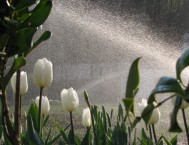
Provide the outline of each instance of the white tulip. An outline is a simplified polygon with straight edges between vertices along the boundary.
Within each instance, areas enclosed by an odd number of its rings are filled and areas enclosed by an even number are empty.
[[[82,122],[83,126],[88,127],[90,127],[92,123],[91,120],[91,115],[89,107],[88,107],[84,109],[83,108],[82,118]]]
[[[144,109],[147,105],[147,99],[142,98],[141,103],[138,103],[139,107],[140,113],[142,113]]]
[[[20,95],[23,96],[28,90],[28,84],[27,73],[23,71],[21,71],[20,74]],[[12,77],[11,80],[11,85],[14,93],[16,93],[16,79],[17,73],[15,72]]]
[[[38,86],[39,87],[47,87],[52,83],[53,77],[53,66],[51,61],[49,61],[45,58],[41,59],[40,59],[35,63],[33,73],[33,80],[34,84]]]
[[[183,98],[180,106],[181,109],[184,109],[188,107],[189,106],[189,102],[188,104]],[[174,106],[176,102],[176,96],[172,98],[171,101]]]
[[[148,124],[154,124],[158,122],[160,118],[161,115],[159,109],[158,108],[154,108],[150,118],[148,122]],[[143,98],[142,99],[141,103],[138,103],[141,114],[142,113],[144,109],[147,105],[147,100]],[[157,106],[157,103],[155,102],[153,102],[154,107]]]
[[[77,107],[78,109],[79,104],[79,100],[78,96],[76,92],[73,88],[69,88],[71,89],[66,90],[68,89],[63,89],[61,92],[61,103],[64,110],[70,112],[74,111]]]
[[[148,124],[156,124],[159,120],[161,115],[159,109],[158,108],[154,108],[149,121]],[[155,102],[153,102],[154,107],[157,106],[157,103]]]
[[[41,113],[42,115],[47,114],[48,114],[48,113],[50,110],[50,106],[48,98],[46,96],[42,96],[41,105]],[[35,103],[39,109],[39,98],[41,97],[37,96],[35,100]]]

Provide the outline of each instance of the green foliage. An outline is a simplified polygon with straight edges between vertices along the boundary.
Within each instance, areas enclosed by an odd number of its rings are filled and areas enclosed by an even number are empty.
[[[186,49],[184,53],[178,58],[176,65],[176,75],[178,80],[182,83],[181,74],[181,73],[184,69],[185,68],[188,66],[189,66],[189,49]]]
[[[130,117],[130,114],[132,114],[132,116],[135,116],[134,109],[134,104],[135,96],[137,93],[139,89],[139,84],[140,80],[138,64],[140,59],[140,57],[136,59],[132,64],[130,68],[127,82],[126,89],[126,94],[124,99],[123,100],[123,101],[125,105],[125,109],[129,118],[129,120],[132,124]]]
[[[1,0],[0,3],[0,92],[1,96],[0,105],[0,137],[2,137],[3,143],[8,144],[30,144],[28,145],[37,144],[44,144],[42,138],[36,131],[38,126],[37,125],[38,116],[37,115],[37,106],[32,105],[28,113],[27,120],[27,124],[28,124],[26,132],[22,132],[19,136],[20,131],[19,130],[20,124],[19,117],[10,118],[8,107],[6,100],[6,88],[12,76],[15,72],[19,70],[25,65],[26,65],[26,61],[25,57],[35,48],[44,41],[50,38],[51,34],[49,31],[45,31],[37,40],[33,46],[33,37],[37,31],[39,26],[43,24],[49,15],[52,7],[52,0],[39,0],[37,4],[35,0]],[[11,60],[13,60],[12,65],[10,69],[6,66],[8,61],[10,66]],[[44,127],[48,119],[44,121]],[[9,59],[13,56],[15,59]],[[15,105],[20,103],[16,102],[15,101]],[[21,114],[17,113],[15,109],[15,114]],[[45,142],[48,143],[49,139]],[[55,142],[51,140],[52,143]],[[33,7],[33,9],[30,8]]]
[[[177,79],[170,77],[164,77],[160,78],[160,79],[155,88],[150,95],[148,101],[148,103],[153,103],[153,101],[155,101],[154,95],[160,93],[167,93],[171,92],[184,97],[185,92],[184,91],[180,85],[180,84],[177,80]]]
[[[141,116],[147,125],[151,116],[153,109],[161,105],[168,100],[175,96],[178,96],[173,110],[171,114],[170,123],[170,127],[169,131],[174,132],[181,132],[182,130],[178,123],[177,119],[177,115],[180,108],[181,102],[183,100],[188,101],[188,96],[189,89],[188,91],[189,86],[183,86],[181,78],[181,74],[184,69],[189,65],[189,60],[188,62],[189,56],[189,49],[187,49],[181,56],[177,61],[176,70],[176,74],[177,78],[170,77],[166,76],[167,77],[161,77],[155,87],[152,91],[148,99],[148,104],[143,111]],[[135,59],[129,71],[133,73],[129,73],[128,83],[131,79],[132,78],[135,85],[131,84],[133,83],[129,83],[126,85],[130,84],[131,88],[130,88],[125,91],[129,91],[132,93],[125,93],[128,94],[132,94],[133,91],[134,93],[137,87],[138,89],[138,83],[136,83],[139,78],[139,76],[137,68],[138,66]],[[133,111],[134,105],[134,94],[132,98],[127,96],[126,97],[123,101],[128,115],[131,112],[135,112]],[[173,95],[168,98],[167,98],[161,102],[157,103],[157,106],[154,106],[153,101],[157,102],[155,96],[160,93],[174,93],[174,95]],[[135,118],[134,122],[131,122],[131,126],[132,128],[136,126],[136,124],[140,121],[140,117],[135,117]],[[131,87],[133,86],[135,86],[135,87]]]
[[[3,90],[5,90],[7,85],[10,80],[12,76],[15,72],[26,64],[26,61],[24,57],[17,57],[19,58],[15,59],[10,69],[7,74],[3,77],[0,77],[0,84]]]

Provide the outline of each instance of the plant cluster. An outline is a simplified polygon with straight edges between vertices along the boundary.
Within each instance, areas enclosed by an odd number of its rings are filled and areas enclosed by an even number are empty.
[[[174,132],[179,132],[182,130],[178,123],[177,118],[178,110],[182,110],[188,142],[189,142],[189,137],[187,124],[185,114],[185,109],[188,105],[189,100],[188,96],[189,86],[184,84],[181,78],[181,73],[189,64],[189,50],[186,50],[177,61],[176,70],[176,78],[168,77],[162,77],[159,81],[147,100],[143,99],[141,103],[139,103],[141,114],[140,116],[135,116],[134,102],[139,86],[139,79],[140,81],[138,65],[140,58],[136,59],[131,66],[127,82],[126,93],[123,100],[125,109],[119,104],[115,124],[113,122],[113,110],[108,114],[103,106],[101,111],[99,111],[97,106],[91,104],[87,92],[84,92],[84,96],[87,106],[87,107],[83,109],[82,120],[83,126],[87,128],[83,138],[77,136],[74,132],[73,112],[79,107],[79,99],[77,93],[73,88],[67,89],[63,89],[60,94],[62,108],[70,114],[70,124],[65,128],[64,128],[56,122],[54,123],[59,132],[59,134],[52,136],[51,133],[51,128],[46,136],[44,136],[43,131],[48,121],[49,117],[48,113],[50,109],[49,99],[43,95],[43,89],[49,87],[53,80],[53,63],[45,58],[37,60],[34,66],[33,73],[33,81],[36,86],[39,87],[40,92],[35,101],[31,106],[28,112],[26,113],[24,122],[21,122],[22,103],[21,98],[28,90],[28,86],[27,73],[21,70],[24,65],[26,65],[26,56],[41,43],[49,38],[51,34],[49,31],[45,31],[34,43],[32,42],[34,34],[36,33],[38,29],[45,21],[50,13],[52,6],[52,1],[48,0],[41,0],[37,1],[33,0],[28,1],[20,0],[15,1],[1,0],[0,4],[0,143],[8,145],[47,145],[58,144],[63,145],[67,144],[78,145],[117,145],[138,144],[147,145],[156,144],[161,145],[165,142],[169,145],[173,144],[173,145],[177,144],[177,137],[175,137],[169,141],[163,135],[158,139],[156,138],[155,125],[160,118],[160,114],[158,107],[168,100],[172,99],[174,106],[171,117],[170,127],[169,131]],[[9,82],[10,82],[15,96],[15,107],[13,117],[10,113],[7,101],[6,89]],[[142,118],[145,122],[147,127],[149,127],[150,138],[147,134],[143,128],[141,138],[136,137],[136,130],[134,136],[131,135],[134,128]],[[159,93],[166,93],[168,92],[174,93],[172,95],[161,102],[157,102],[155,96]],[[13,57],[12,65],[10,68],[6,68],[9,59]]]

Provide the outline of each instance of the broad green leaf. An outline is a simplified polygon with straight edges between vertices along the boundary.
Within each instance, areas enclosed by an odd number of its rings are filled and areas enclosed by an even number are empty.
[[[76,145],[81,145],[81,143],[80,139],[76,134],[75,136],[74,140],[75,138],[74,143]]]
[[[37,132],[34,127],[33,120],[32,122],[32,118],[30,115],[27,120],[28,126],[27,127],[28,131],[27,129],[27,135],[28,133],[27,139],[31,142],[36,145],[43,145],[44,144],[42,140]]]
[[[130,98],[127,98],[123,99],[123,100],[125,107],[127,115],[128,118],[131,125],[132,127],[134,122],[131,121],[134,120],[132,121],[136,120],[135,114],[129,110],[133,110],[131,109],[134,105],[133,106],[134,102],[134,99]],[[133,118],[131,120],[131,117],[135,117]]]
[[[6,44],[7,42],[9,37],[8,33],[3,33],[5,34],[0,34],[0,52],[3,52]]]
[[[40,3],[36,6],[32,12],[32,13],[28,19],[23,23],[21,27],[25,27],[27,26],[34,27],[38,27],[43,24],[49,15],[52,7],[52,1],[50,0],[40,0]]]
[[[177,115],[181,104],[182,98],[178,97],[177,97],[175,105],[172,113],[171,114],[171,119],[169,131],[172,132],[182,132],[182,130],[178,123],[177,119]]]
[[[4,78],[0,78],[0,83],[2,87],[2,89],[6,90],[5,89],[12,76],[15,72],[26,64],[26,61],[24,57],[17,57],[19,58],[15,59],[13,65],[12,64],[11,68]]]
[[[29,118],[31,117],[32,118],[32,122],[35,130],[38,130],[38,112],[39,110],[36,104],[35,103],[31,103],[33,104],[31,105],[29,110],[27,114],[27,120],[31,119]]]
[[[145,122],[147,125],[149,121],[153,111],[154,107],[154,105],[152,104],[148,104],[144,109],[141,115],[141,116]]]
[[[49,39],[51,35],[51,32],[49,31],[45,31],[37,41],[33,44],[32,48],[28,50],[25,54],[26,57],[32,50],[33,50],[42,42]]]
[[[87,131],[83,139],[82,140],[81,145],[90,145],[90,128],[87,128]]]
[[[20,30],[15,34],[16,35],[11,37],[8,42],[11,46],[8,46],[5,50],[6,53],[8,57],[9,57],[13,56],[17,54],[21,54],[27,51],[29,51],[30,48],[31,50],[32,44],[32,40],[34,35],[37,30],[36,28],[26,28],[21,30]]]
[[[127,114],[129,114],[127,113],[131,111],[134,104],[134,99],[130,98],[127,98],[123,99],[123,100]]]
[[[166,93],[171,92],[177,94],[181,96],[184,96],[185,92],[184,91],[177,80],[175,78],[169,77],[164,77],[160,78],[160,79],[155,88],[150,95],[149,100],[148,98],[148,102],[149,104],[154,102],[155,100],[154,96],[156,95],[154,94],[162,93]]]
[[[29,18],[30,14],[29,10],[27,9],[29,8],[26,8],[22,9],[16,12],[17,16],[18,17],[16,17],[19,24],[23,23],[25,20]]]
[[[22,9],[24,8],[32,5],[35,4],[36,0],[16,0],[13,7],[17,10]]]
[[[176,66],[176,73],[177,79],[181,82],[182,82],[181,75],[181,73],[184,69],[185,68],[188,66],[189,66],[189,49],[187,49],[179,58],[177,61]]]
[[[72,129],[70,129],[68,136],[68,138],[71,144],[74,144],[75,140],[74,142],[74,133]]]
[[[134,98],[137,92],[138,92],[140,79],[139,72],[138,64],[140,59],[141,58],[137,58],[132,64],[130,68],[128,77],[127,81],[126,90],[125,99],[130,99],[131,102],[134,102]],[[134,104],[132,103],[133,104],[128,107],[126,106],[124,107],[130,109],[128,110],[126,109],[127,112],[130,111],[134,114],[135,114],[134,111]],[[125,106],[127,104],[126,102]]]

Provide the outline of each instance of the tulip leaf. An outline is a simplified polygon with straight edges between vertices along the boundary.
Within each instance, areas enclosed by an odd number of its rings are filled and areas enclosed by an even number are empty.
[[[185,68],[188,66],[189,66],[189,49],[187,49],[179,58],[177,61],[176,66],[176,73],[177,79],[181,82],[182,82],[181,75],[181,73],[184,69]]]
[[[167,145],[172,145],[168,139],[164,136],[162,135],[163,138]]]
[[[81,145],[89,145],[90,143],[90,128],[88,128],[86,133],[83,139],[82,140]]]
[[[154,102],[155,100],[155,94],[160,93],[166,93],[170,92],[175,93],[181,96],[184,96],[185,92],[184,91],[177,80],[175,78],[169,77],[164,77],[160,78],[160,79],[155,88],[150,95],[148,101],[149,104]]]
[[[27,119],[30,119],[31,116],[33,124],[35,130],[39,129],[38,128],[38,112],[39,110],[36,104],[35,103],[31,103],[33,104],[31,105],[29,110],[27,114]]]
[[[146,135],[144,128],[142,128],[142,139],[141,144],[144,145],[153,145],[153,141]]]
[[[181,104],[182,102],[182,98],[178,97],[177,96],[176,101],[174,106],[173,113],[172,111],[170,118],[171,116],[170,120],[171,119],[169,131],[172,132],[182,132],[182,130],[178,123],[177,119],[177,115]]]
[[[135,117],[135,114],[133,114],[133,112],[130,111],[133,106],[134,103],[134,99],[131,98],[125,98],[125,99],[123,99],[123,102],[124,102],[125,108],[126,109],[126,114],[127,114],[127,116],[129,118],[129,121],[131,125],[131,127],[134,122],[131,122],[131,118],[130,117],[132,117],[130,116],[132,114],[132,116],[134,116]],[[135,118],[135,119],[137,119]]]
[[[109,128],[111,128],[111,121],[110,117],[108,113],[106,113],[108,125]]]
[[[71,144],[74,144],[74,133],[72,129],[70,129],[68,136],[68,138]]]
[[[45,141],[45,145],[47,145],[47,143],[49,139],[51,132],[51,126],[47,136]]]
[[[104,106],[102,106],[102,115],[104,127],[106,134],[108,130],[107,123],[106,112]]]
[[[57,141],[61,135],[61,134],[56,135],[58,136],[53,137],[53,139],[46,144],[48,145],[54,145]]]
[[[118,111],[118,119],[120,122],[120,119],[123,123],[124,122],[123,109],[121,104],[119,104]]]
[[[6,47],[6,50],[5,51],[8,57],[14,56],[14,55],[23,53],[29,50],[32,46],[32,40],[34,35],[37,30],[36,28],[26,28],[21,30],[20,30],[15,34],[16,35],[11,37],[8,42],[10,46]]]
[[[28,50],[25,54],[25,57],[27,55],[33,50],[42,42],[49,39],[51,35],[51,32],[49,31],[45,31],[37,41],[33,44],[32,48]]]
[[[126,145],[128,142],[127,137],[128,139],[127,135],[126,128],[125,124],[123,124],[119,125],[115,126],[115,127],[112,133],[111,144],[116,145]]]
[[[44,119],[43,121],[43,125],[41,126],[45,127],[46,123],[48,122],[49,116],[48,114]]]
[[[174,135],[176,136],[172,138],[170,142],[172,145],[177,145],[177,135]]]
[[[125,99],[131,99],[131,102],[135,102],[134,101],[134,98],[137,92],[138,92],[140,79],[139,72],[138,64],[140,59],[140,57],[135,60],[134,61],[131,66],[129,72],[128,78],[127,81],[126,90]],[[134,104],[132,103],[132,105],[130,105],[128,109],[134,114]]]
[[[6,44],[8,40],[9,36],[8,33],[2,33],[4,34],[0,34],[0,52],[3,52]]]
[[[16,1],[15,2],[14,7],[16,10],[23,9],[24,8],[32,5],[35,4],[36,0],[18,0]]]
[[[66,143],[70,143],[68,138],[66,134],[65,135],[65,130],[57,123],[55,123],[56,128],[58,129],[61,134],[61,135]]]
[[[28,19],[23,23],[21,27],[25,27],[28,26],[33,27],[37,27],[43,24],[49,15],[52,7],[52,1],[50,0],[40,0],[39,4],[36,6],[32,12],[32,13]]]
[[[33,143],[31,144],[39,145],[43,145],[44,144],[36,130],[35,130],[32,118],[31,116],[28,116],[27,123],[28,123],[27,130],[28,128],[27,133],[27,140],[29,140],[29,142]]]
[[[11,68],[4,78],[0,78],[0,82],[3,90],[4,89],[5,89],[12,76],[15,72],[26,64],[26,61],[24,57],[17,57],[19,58],[15,59],[13,64]]]

